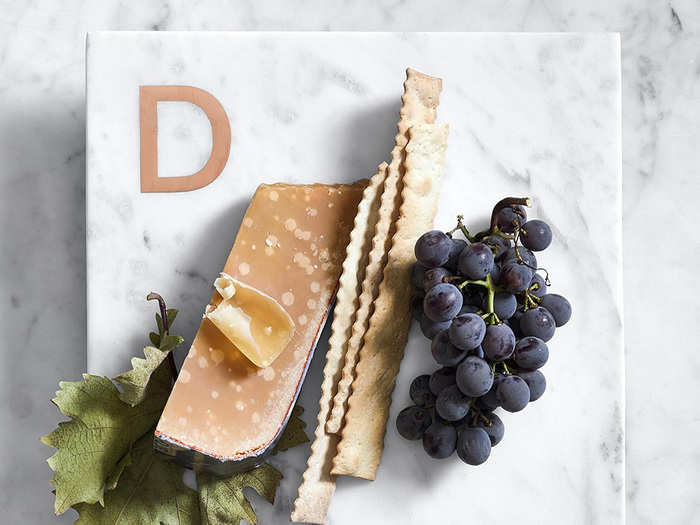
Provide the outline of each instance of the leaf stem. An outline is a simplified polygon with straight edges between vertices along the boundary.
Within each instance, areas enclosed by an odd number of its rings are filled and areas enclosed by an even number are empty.
[[[160,294],[154,292],[150,292],[145,299],[150,300],[154,300],[158,301],[163,325],[163,334],[161,334],[161,343],[164,336],[168,335],[169,325],[166,304],[163,298]],[[175,364],[174,357],[171,350],[167,357],[172,378],[173,383],[177,380],[178,374],[177,368]]]

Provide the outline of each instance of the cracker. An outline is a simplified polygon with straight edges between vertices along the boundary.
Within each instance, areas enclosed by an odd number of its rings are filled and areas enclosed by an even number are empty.
[[[361,284],[364,278],[376,223],[388,165],[383,162],[364,191],[358,208],[342,268],[326,360],[318,420],[314,441],[291,517],[292,521],[318,523],[324,523],[335,485],[334,481],[330,474],[332,459],[335,454],[338,437],[334,435],[328,435],[325,430],[326,422],[330,412],[330,406],[341,372],[350,331],[358,305],[358,298]]]
[[[410,140],[406,146],[400,212],[375,306],[360,354],[341,438],[332,471],[334,475],[343,474],[373,480],[381,457],[392,392],[411,324],[410,303],[411,288],[410,281],[412,266],[415,260],[414,245],[419,236],[430,229],[436,212],[444,161],[448,130],[447,125],[418,124],[409,129]]]
[[[385,185],[378,221],[360,298],[360,304],[348,343],[342,377],[338,385],[338,391],[334,398],[332,412],[326,428],[328,432],[340,433],[347,410],[347,403],[355,376],[356,363],[372,311],[387,260],[387,255],[391,245],[391,239],[399,212],[403,154],[408,139],[407,130],[411,125],[434,122],[442,80],[425,75],[408,68],[402,99],[402,105],[389,173]]]

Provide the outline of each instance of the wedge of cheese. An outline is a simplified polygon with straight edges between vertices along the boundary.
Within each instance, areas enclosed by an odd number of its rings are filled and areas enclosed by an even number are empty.
[[[214,293],[155,432],[155,448],[188,468],[226,475],[251,468],[263,461],[282,433],[297,397],[336,290],[353,221],[366,181],[350,185],[263,185],[258,188],[247,211]],[[280,353],[279,342],[286,343]]]

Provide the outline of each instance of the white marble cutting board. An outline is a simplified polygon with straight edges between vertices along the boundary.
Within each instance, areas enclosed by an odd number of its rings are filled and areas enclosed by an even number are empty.
[[[190,342],[254,188],[262,182],[347,182],[370,175],[391,150],[406,66],[444,78],[438,120],[451,124],[446,170],[436,227],[450,230],[457,212],[465,215],[468,224],[485,225],[492,204],[505,195],[529,195],[536,203],[530,214],[547,220],[554,228],[554,245],[539,258],[552,272],[553,290],[567,296],[575,306],[573,319],[550,343],[551,360],[544,369],[549,388],[542,399],[521,413],[503,415],[507,433],[486,464],[477,468],[465,466],[455,458],[440,462],[426,457],[419,443],[401,440],[392,424],[397,413],[409,404],[408,385],[414,376],[434,369],[426,341],[414,326],[396,386],[382,462],[375,482],[340,478],[327,522],[334,525],[348,523],[618,524],[624,522],[624,379],[621,312],[620,125],[620,62],[618,34],[606,34],[166,33],[98,33],[89,35],[87,83],[87,185],[88,371],[112,376],[128,368],[129,358],[141,351],[156,306],[143,300],[149,291],[156,290],[182,312],[175,328]],[[208,90],[223,104],[231,124],[231,153],[223,174],[209,186],[187,194],[140,194],[139,189],[138,86],[147,84],[189,84]],[[180,103],[159,104],[160,176],[186,175],[201,168],[212,144],[206,117],[199,109]],[[261,523],[286,523],[309,450],[305,445],[272,459],[285,475],[274,507],[252,495]],[[325,330],[300,398],[311,435],[315,421],[327,334]]]

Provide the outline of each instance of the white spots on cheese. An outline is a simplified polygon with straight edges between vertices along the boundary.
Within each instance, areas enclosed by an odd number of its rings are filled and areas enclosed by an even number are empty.
[[[200,368],[206,368],[208,365],[208,361],[205,356],[200,356],[198,359],[198,364]]]
[[[294,234],[297,239],[304,240],[309,240],[311,237],[311,232],[302,230],[299,228],[297,228],[294,233]]]
[[[310,298],[307,302],[307,306],[310,310],[314,310],[317,306],[317,304],[316,300]]]
[[[241,411],[245,410],[246,406],[246,404],[242,401],[240,400],[235,403],[235,408],[239,411]]]
[[[254,412],[252,415],[252,421],[255,425],[256,424],[260,423],[261,419],[260,415],[258,412]]]
[[[253,226],[253,219],[249,217],[245,217],[243,221],[244,226],[250,228]]]
[[[294,302],[294,295],[292,292],[288,291],[283,293],[281,297],[282,303],[286,306],[291,306]]]
[[[178,377],[180,381],[180,382],[185,384],[189,382],[191,378],[191,375],[189,371],[185,369],[182,369]]]
[[[278,192],[273,190],[269,194],[269,199],[276,202],[279,198],[279,194]]]
[[[306,210],[307,215],[311,217],[315,217],[318,213],[318,210],[315,208],[307,207]]]
[[[320,283],[319,283],[316,281],[312,281],[310,285],[310,288],[313,293],[319,293],[321,288]]]
[[[241,392],[243,389],[242,385],[238,384],[235,387],[236,392]]]
[[[301,252],[296,252],[293,258],[293,262],[305,271],[307,275],[309,275],[314,272],[314,268],[309,257],[305,255]]]
[[[309,195],[305,195],[304,198],[305,202],[310,202],[310,200],[311,200]]]
[[[274,254],[274,249],[271,247],[268,246],[264,248],[266,249],[264,250],[266,255],[271,256]]]
[[[224,353],[222,350],[218,349],[214,349],[211,354],[211,359],[214,361],[215,365],[219,365],[224,359]]]
[[[264,380],[267,381],[271,381],[273,380],[275,376],[275,372],[274,368],[270,367],[269,367],[262,369],[262,375]]]
[[[322,264],[322,270],[326,271],[330,269],[333,265],[333,264],[332,264],[328,262]]]
[[[286,230],[291,232],[295,230],[297,226],[296,222],[293,218],[289,218],[285,221],[284,225]]]
[[[326,262],[329,260],[329,253],[327,248],[323,248],[325,249],[322,249],[319,255],[319,259],[321,263]]]
[[[186,407],[186,411],[188,414],[192,414],[193,412],[193,407],[190,405],[189,405]]]
[[[219,392],[215,390],[212,390],[210,393],[210,394],[213,399],[217,399],[219,396]]]
[[[228,386],[233,389],[233,387],[234,389],[237,385],[236,381],[232,380],[231,379],[228,383]]]
[[[272,327],[270,326],[266,326],[264,329],[264,330],[265,335],[269,335],[268,336],[272,334]]]
[[[181,426],[185,426],[187,423],[187,419],[184,417],[179,417],[178,420],[178,424]]]
[[[328,204],[328,208],[332,208],[334,207],[334,203],[333,202],[329,202]]]
[[[254,244],[252,244],[251,247],[252,250],[256,250],[256,245]]]
[[[250,272],[250,266],[249,264],[245,262],[241,262],[239,265],[238,270],[239,268],[239,273],[244,276],[249,274]]]
[[[308,321],[307,316],[303,314],[298,317],[298,321],[301,326],[305,326]]]
[[[265,240],[265,242],[266,246],[271,247],[279,247],[280,245],[277,237],[273,234],[268,234]]]

